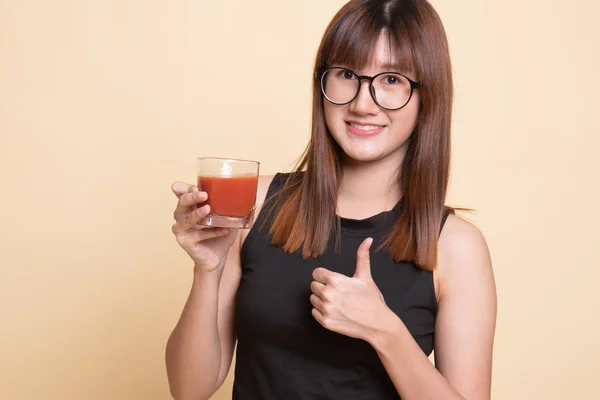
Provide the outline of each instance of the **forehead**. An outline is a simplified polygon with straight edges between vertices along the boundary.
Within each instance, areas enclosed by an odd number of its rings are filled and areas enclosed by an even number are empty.
[[[371,56],[365,65],[361,66],[360,70],[386,70],[386,71],[399,69],[400,63],[398,51],[394,49],[387,35],[381,34],[378,39],[372,51]]]
[[[408,43],[403,41],[399,38],[391,37],[387,31],[384,30],[369,40],[353,40],[348,43],[336,43],[339,47],[331,53],[331,56],[328,61],[329,66],[338,65],[345,66],[358,72],[363,73],[371,73],[377,71],[394,71],[406,73],[414,72],[412,52]]]

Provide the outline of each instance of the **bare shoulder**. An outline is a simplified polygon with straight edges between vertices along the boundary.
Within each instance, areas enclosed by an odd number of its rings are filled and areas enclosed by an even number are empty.
[[[435,272],[437,276],[436,282],[438,287],[436,291],[438,295],[438,301],[451,288],[455,289],[466,288],[476,284],[486,283],[490,290],[494,285],[492,262],[487,242],[481,231],[473,224],[461,217],[450,214],[441,232],[438,245],[438,260],[437,267]]]
[[[454,214],[450,214],[441,232],[439,240],[439,252],[446,258],[466,257],[469,258],[473,256],[488,254],[488,248],[486,240],[479,228],[470,222],[463,218]]]

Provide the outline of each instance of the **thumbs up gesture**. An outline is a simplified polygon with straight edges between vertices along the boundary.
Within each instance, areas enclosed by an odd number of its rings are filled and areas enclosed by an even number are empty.
[[[312,315],[322,326],[329,330],[348,336],[368,341],[380,331],[391,311],[387,306],[381,293],[372,278],[370,264],[369,250],[373,240],[367,237],[360,245],[357,252],[357,264],[355,274],[351,277],[321,268],[316,268],[313,272],[313,281],[310,286],[312,293],[309,300],[313,306]]]

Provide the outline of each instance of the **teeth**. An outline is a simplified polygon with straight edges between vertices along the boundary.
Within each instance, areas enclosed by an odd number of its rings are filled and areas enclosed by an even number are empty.
[[[348,123],[352,126],[358,129],[367,131],[374,130],[382,128],[382,126],[372,125],[360,125],[353,123]]]

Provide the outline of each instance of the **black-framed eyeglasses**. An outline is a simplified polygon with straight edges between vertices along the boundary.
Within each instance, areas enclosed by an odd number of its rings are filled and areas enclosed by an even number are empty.
[[[369,82],[369,91],[375,103],[380,107],[387,110],[398,110],[404,107],[409,103],[415,89],[419,88],[421,84],[413,80],[402,74],[395,72],[383,72],[373,76],[362,76],[347,68],[341,67],[331,67],[320,72],[317,76],[318,78],[320,74],[320,85],[323,96],[330,102],[337,105],[343,105],[348,104],[355,100],[359,93],[362,85],[362,81],[365,80]]]

